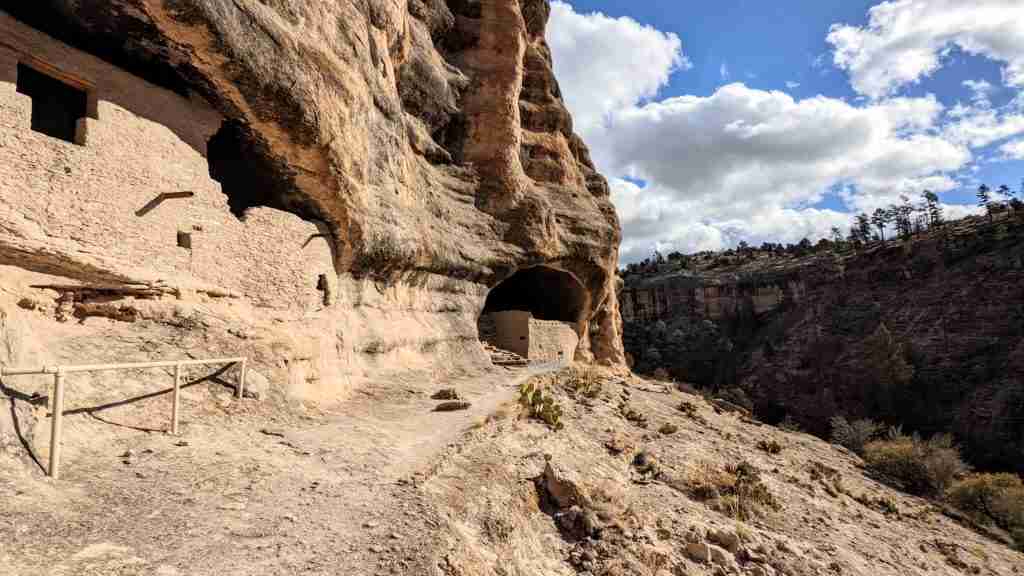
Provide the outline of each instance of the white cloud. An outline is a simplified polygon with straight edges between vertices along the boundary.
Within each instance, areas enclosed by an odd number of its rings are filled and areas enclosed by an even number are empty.
[[[1024,160],[1024,139],[1020,139],[1006,144],[1000,147],[1000,151],[1003,159],[1010,160]]]
[[[968,79],[961,83],[972,92],[972,100],[981,105],[989,105],[989,96],[995,87],[992,84],[985,80],[972,80]]]
[[[724,86],[709,97],[683,96],[620,111],[614,115],[610,130],[614,137],[611,149],[618,164],[610,167],[614,171],[632,173],[639,178],[667,184],[689,196],[734,211],[747,210],[746,202],[761,204],[767,196],[782,202],[817,201],[823,188],[845,179],[870,181],[871,177],[891,184],[893,176],[924,176],[937,169],[958,169],[969,157],[967,151],[924,133],[942,112],[942,106],[934,98],[900,99],[862,109],[837,99],[818,97],[797,101],[785,93],[755,90],[738,83]]]
[[[1008,85],[1024,87],[1024,2],[1018,0],[891,0],[870,8],[868,26],[833,25],[826,40],[834,47],[833,61],[836,66],[848,72],[854,89],[860,93],[876,99],[888,96],[907,84],[915,83],[937,71],[953,45],[970,54],[984,56],[1003,63],[1003,80]]]
[[[627,19],[575,13],[567,3],[555,1],[550,37],[557,71],[569,105],[600,169],[609,177],[624,230],[623,261],[646,258],[653,249],[691,251],[725,248],[739,242],[790,242],[827,236],[833,225],[846,231],[854,211],[870,211],[897,201],[901,193],[916,197],[926,188],[942,194],[966,184],[979,164],[997,156],[1024,159],[1024,139],[1005,145],[996,153],[987,147],[1024,134],[1024,92],[1008,104],[994,108],[988,97],[997,89],[985,80],[968,80],[962,84],[972,92],[970,101],[946,107],[935,97],[893,97],[890,92],[931,72],[915,62],[909,47],[923,44],[939,58],[951,42],[967,51],[995,57],[1009,52],[1015,41],[1008,37],[1006,45],[971,43],[998,2],[985,2],[977,18],[961,18],[966,33],[938,42],[937,24],[922,16],[917,20],[925,29],[910,34],[914,22],[889,21],[890,13],[877,9],[868,28],[833,27],[830,39],[837,47],[835,58],[850,71],[851,81],[865,96],[850,101],[822,96],[798,100],[782,91],[755,90],[741,83],[726,84],[707,96],[656,97],[673,72],[687,67],[679,39]],[[910,10],[922,0],[900,0],[880,5],[891,11]],[[972,207],[947,206],[949,217],[972,213]],[[717,71],[724,82],[731,74],[724,60]],[[906,63],[879,53],[893,49]],[[950,0],[933,0],[940,5],[960,6]],[[791,91],[801,84],[789,80],[785,87]],[[653,62],[652,66],[635,66],[637,61]]]
[[[642,189],[626,181],[613,186],[628,243],[623,246],[623,259],[641,257],[660,241],[684,250],[726,247],[740,240],[795,242],[806,236],[815,239],[826,236],[833,225],[846,229],[852,216],[842,211],[813,208],[830,189],[853,185],[857,192],[844,195],[850,208],[868,210],[894,202],[900,193],[917,194],[926,187],[940,192],[957,186],[946,174],[963,168],[973,157],[967,148],[944,140],[932,133],[944,109],[934,98],[901,98],[859,108],[841,100],[821,96],[798,101],[782,92],[756,90],[737,83],[724,86],[709,97],[683,96],[622,110],[612,116],[607,139],[612,173],[629,174],[650,184]]]
[[[1024,133],[1024,112],[1020,113],[992,109],[987,102],[983,102],[979,105],[967,106],[960,104],[949,110],[948,117],[952,120],[942,130],[943,136],[948,140],[955,143],[968,145],[973,148],[983,147],[1008,138]]]
[[[599,13],[579,14],[567,3],[557,0],[552,3],[551,22],[549,26],[547,40],[554,54],[554,68],[563,90],[566,101],[573,114],[577,131],[585,136],[592,130],[600,126],[609,112],[622,107],[634,105],[643,99],[652,97],[668,82],[672,72],[692,68],[692,63],[683,55],[681,39],[676,35],[662,32],[626,17],[612,18]]]

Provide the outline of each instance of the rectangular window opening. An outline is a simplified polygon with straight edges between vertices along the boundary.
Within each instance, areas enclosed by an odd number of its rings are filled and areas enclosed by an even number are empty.
[[[192,237],[191,233],[186,232],[182,231],[177,231],[177,247],[190,250],[192,249]]]
[[[32,101],[31,130],[78,145],[83,143],[77,136],[79,120],[86,116],[88,107],[88,93],[84,90],[68,84],[19,62],[17,69],[17,92],[30,97]]]

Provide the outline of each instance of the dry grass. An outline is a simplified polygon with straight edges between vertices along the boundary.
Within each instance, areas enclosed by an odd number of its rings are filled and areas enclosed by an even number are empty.
[[[1002,473],[998,474],[980,474],[972,475],[954,484],[947,493],[949,502],[972,517],[975,521],[994,524],[1010,533],[1020,549],[1024,550],[1024,482],[1014,474]]]
[[[925,441],[916,436],[906,436],[896,434],[885,440],[870,442],[864,447],[864,458],[870,470],[882,478],[913,494],[934,496],[943,494],[952,484],[956,478],[967,471],[967,467],[960,458],[959,451],[949,435],[939,435]]]
[[[707,503],[712,508],[737,520],[748,520],[766,515],[772,511],[778,511],[781,507],[778,501],[761,479],[759,470],[747,461],[736,465],[731,465],[721,469],[706,463],[699,465],[690,475],[688,481],[690,494],[696,499]]]

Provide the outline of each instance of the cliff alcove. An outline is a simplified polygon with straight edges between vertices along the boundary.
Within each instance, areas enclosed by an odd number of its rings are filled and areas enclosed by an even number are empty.
[[[493,288],[488,295],[482,315],[507,311],[529,311],[535,319],[558,321],[577,324],[586,304],[586,291],[580,282],[570,273],[543,266],[538,266],[519,271]]]
[[[227,196],[230,210],[239,219],[244,218],[246,211],[255,207],[264,206],[294,213],[306,219],[315,219],[290,199],[291,192],[287,183],[283,181],[261,152],[254,136],[243,123],[235,120],[226,120],[207,143],[207,155],[210,177],[221,184],[223,193]]]

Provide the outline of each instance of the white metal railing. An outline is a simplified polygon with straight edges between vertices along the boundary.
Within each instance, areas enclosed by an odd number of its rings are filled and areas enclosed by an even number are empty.
[[[54,388],[52,406],[52,418],[48,475],[55,479],[59,478],[65,379],[66,375],[75,373],[174,367],[174,380],[170,434],[178,435],[179,428],[180,395],[181,383],[181,369],[185,366],[220,364],[239,365],[237,395],[239,399],[243,398],[246,378],[247,359],[243,357],[210,359],[166,361],[135,363],[62,366],[46,366],[35,368],[11,368],[0,366],[0,377],[45,374],[54,376]]]

